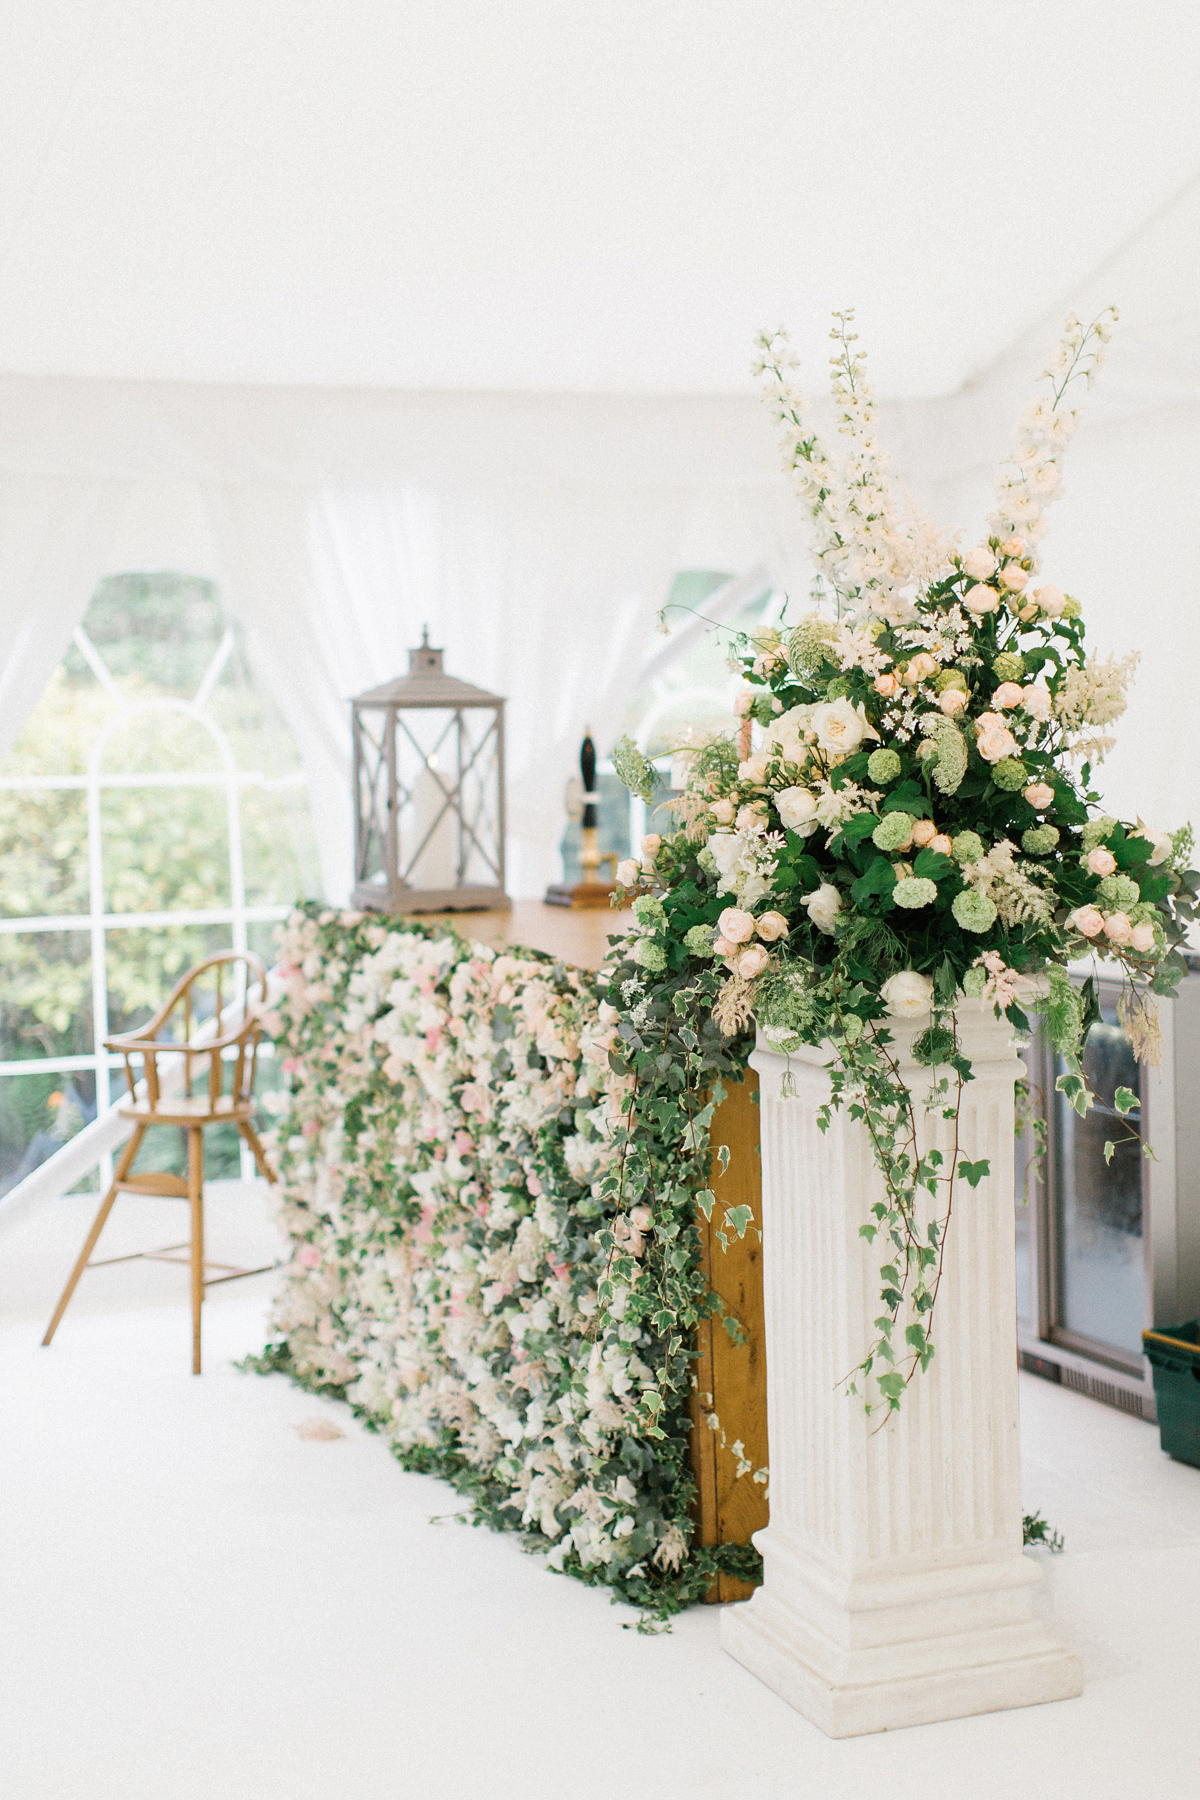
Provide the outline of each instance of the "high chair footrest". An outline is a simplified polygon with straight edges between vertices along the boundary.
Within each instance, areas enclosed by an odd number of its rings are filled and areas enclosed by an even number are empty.
[[[188,1185],[186,1180],[172,1173],[150,1171],[141,1174],[129,1175],[115,1184],[118,1191],[161,1197],[188,1198]]]

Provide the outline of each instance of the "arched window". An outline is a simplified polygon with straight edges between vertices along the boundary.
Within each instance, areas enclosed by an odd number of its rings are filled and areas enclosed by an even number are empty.
[[[0,770],[0,1193],[12,1186],[115,1097],[103,1039],[148,1017],[184,969],[217,948],[250,948],[271,959],[273,930],[295,900],[317,890],[316,858],[303,772],[287,727],[251,675],[239,633],[210,582],[171,574],[114,576],[100,584],[70,650]]]

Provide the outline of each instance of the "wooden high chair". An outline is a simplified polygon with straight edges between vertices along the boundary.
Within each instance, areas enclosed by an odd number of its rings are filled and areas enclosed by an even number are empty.
[[[184,975],[159,1013],[138,1030],[106,1040],[105,1049],[123,1054],[129,1093],[117,1110],[134,1121],[133,1133],[120,1156],[115,1173],[42,1341],[49,1346],[85,1268],[142,1259],[190,1263],[193,1337],[193,1374],[201,1372],[201,1312],[205,1287],[263,1272],[271,1264],[255,1269],[205,1262],[203,1213],[204,1129],[217,1124],[233,1124],[248,1146],[261,1173],[270,1183],[276,1181],[252,1124],[258,1046],[267,993],[267,972],[261,961],[250,953],[227,951],[208,958]],[[92,1253],[116,1198],[122,1192],[188,1200],[191,1218],[190,1240],[157,1250],[91,1261]],[[166,1171],[130,1172],[147,1130],[153,1125],[178,1126],[188,1133],[187,1180]],[[215,993],[215,1014],[195,1036],[193,989],[211,971]],[[142,1058],[145,1091],[137,1091],[133,1058]],[[182,1067],[168,1065],[164,1081],[159,1058],[182,1057]],[[232,1070],[231,1092],[223,1093],[225,1066]],[[222,1005],[226,984],[233,990],[228,1004]],[[191,1091],[197,1078],[204,1083],[199,1095]],[[223,1271],[208,1278],[207,1268]],[[234,1052],[226,1064],[223,1051]]]

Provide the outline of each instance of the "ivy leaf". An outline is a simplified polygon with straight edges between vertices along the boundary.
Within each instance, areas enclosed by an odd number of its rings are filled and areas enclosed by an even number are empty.
[[[753,1219],[753,1209],[745,1204],[725,1210],[725,1222],[731,1229],[735,1231],[739,1240],[744,1237],[746,1229]]]
[[[961,1175],[973,1189],[977,1188],[981,1180],[990,1173],[990,1163],[986,1158],[973,1162],[960,1158],[957,1167],[957,1173]]]
[[[712,1191],[706,1188],[702,1188],[696,1192],[695,1199],[706,1220],[711,1220],[713,1207],[715,1202],[715,1196]]]
[[[1117,1111],[1124,1116],[1138,1108],[1140,1104],[1139,1096],[1126,1086],[1117,1086],[1114,1097],[1114,1105]]]
[[[1104,1159],[1106,1164],[1110,1164],[1116,1148],[1115,1142],[1111,1140],[1107,1140],[1104,1145],[1103,1150]]]

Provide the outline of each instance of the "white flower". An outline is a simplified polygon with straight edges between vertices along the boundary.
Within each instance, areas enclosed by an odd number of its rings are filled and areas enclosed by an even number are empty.
[[[1154,850],[1148,859],[1149,865],[1158,866],[1172,857],[1174,849],[1172,835],[1148,826],[1139,825],[1137,835],[1149,841],[1154,845]]]
[[[805,838],[818,828],[816,797],[807,789],[799,786],[782,790],[774,796],[777,810],[784,826]]]
[[[638,885],[642,871],[635,859],[627,859],[618,864],[615,874],[617,884],[624,887],[632,887]]]
[[[1042,723],[1050,718],[1053,708],[1053,700],[1049,690],[1044,684],[1034,683],[1026,686],[1022,691],[1021,700],[1022,709]]]
[[[832,702],[819,705],[813,711],[812,726],[816,730],[818,746],[828,754],[848,757],[857,750],[866,736],[879,736],[869,724],[862,704],[856,709],[844,695]]]
[[[761,784],[765,778],[767,767],[767,755],[763,752],[759,752],[739,764],[738,772],[739,780],[748,784],[755,785]]]
[[[881,998],[891,1014],[899,1018],[916,1018],[927,1014],[931,1009],[933,997],[933,983],[927,976],[910,969],[895,974],[880,989]]]
[[[806,907],[812,924],[826,934],[833,935],[836,919],[841,909],[840,893],[837,887],[823,882],[817,889],[807,895],[801,896],[801,903]]]

